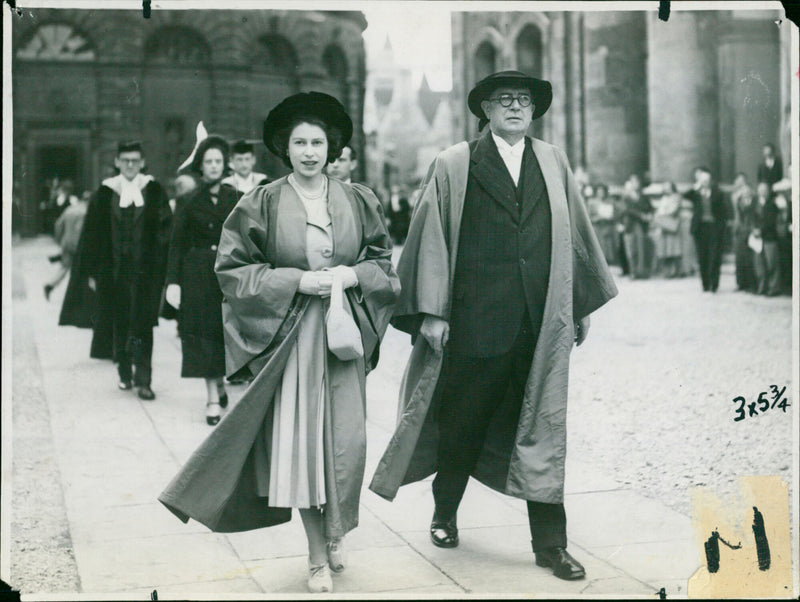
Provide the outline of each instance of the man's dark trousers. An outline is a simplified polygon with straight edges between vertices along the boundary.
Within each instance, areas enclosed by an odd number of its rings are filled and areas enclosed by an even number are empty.
[[[136,292],[131,279],[122,276],[115,284],[115,312],[113,324],[113,344],[115,360],[118,364],[118,372],[120,380],[126,382],[133,380],[133,385],[139,387],[150,386],[152,371],[151,362],[153,346],[153,336],[152,327],[143,328],[140,332],[136,332],[131,323],[131,307],[134,301],[133,296]]]
[[[723,249],[725,225],[715,221],[701,221],[698,225],[698,230],[695,234],[695,241],[702,284],[704,291],[716,291],[719,283]]]
[[[496,357],[485,358],[462,355],[453,350],[448,352],[443,372],[444,381],[439,411],[438,472],[432,484],[438,518],[449,518],[455,514],[462,498],[468,481],[480,454],[492,416],[505,398],[518,401],[514,409],[518,417],[536,343],[536,336],[526,313],[516,341],[509,351]],[[555,547],[566,547],[566,516],[563,504],[551,504],[527,501],[528,514],[534,551]]]

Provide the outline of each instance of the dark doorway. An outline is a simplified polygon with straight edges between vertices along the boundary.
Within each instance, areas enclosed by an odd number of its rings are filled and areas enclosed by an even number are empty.
[[[74,146],[64,145],[45,145],[38,148],[36,154],[38,197],[39,222],[42,232],[51,232],[58,211],[53,202],[57,185],[67,180],[71,181],[73,194],[80,195],[84,183],[81,177],[79,149]]]

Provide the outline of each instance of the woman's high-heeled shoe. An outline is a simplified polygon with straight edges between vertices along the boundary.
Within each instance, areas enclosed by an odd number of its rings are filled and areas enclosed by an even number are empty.
[[[219,395],[219,404],[223,409],[227,407],[228,405],[228,396],[226,392],[224,392]]]
[[[213,426],[219,423],[221,418],[220,409],[220,404],[217,402],[207,402],[206,407],[207,408],[206,415],[206,420],[208,425]],[[215,412],[210,409],[215,406],[218,408]]]
[[[327,541],[326,546],[329,568],[336,573],[342,572],[346,568],[345,559],[345,552],[342,538],[335,538]]]
[[[308,588],[310,592],[314,593],[333,592],[333,587],[332,578],[327,563],[320,565],[312,565],[309,558],[309,569]]]

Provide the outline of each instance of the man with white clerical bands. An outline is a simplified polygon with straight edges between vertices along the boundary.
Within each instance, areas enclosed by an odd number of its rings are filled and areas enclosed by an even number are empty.
[[[470,475],[497,491],[526,500],[535,562],[563,579],[583,579],[585,568],[567,552],[566,517],[563,505],[569,360],[572,346],[586,340],[590,314],[617,294],[615,287],[564,151],[526,134],[532,121],[544,114],[552,101],[551,83],[512,70],[487,76],[474,87],[468,97],[469,110],[490,130],[475,141],[459,143],[439,153],[424,180],[398,269],[402,287],[392,324],[411,335],[414,347],[403,379],[398,426],[369,487],[386,499],[393,499],[401,485],[436,474],[433,484],[435,508],[430,528],[431,542],[440,547],[456,547],[459,542],[456,514]]]
[[[125,390],[135,387],[140,399],[151,400],[156,397],[151,388],[151,360],[153,344],[152,328],[158,324],[158,314],[164,282],[167,252],[172,215],[164,189],[149,175],[141,173],[145,165],[143,149],[138,141],[119,143],[115,163],[120,173],[103,181],[90,200],[61,313],[59,324],[93,329],[90,357],[112,360],[118,364],[119,388]]]
[[[245,194],[249,192],[257,186],[269,183],[269,179],[265,174],[254,171],[256,160],[253,145],[245,140],[240,140],[233,143],[230,148],[230,159],[229,166],[233,170],[233,174],[223,179],[221,183],[230,185],[240,193]]]

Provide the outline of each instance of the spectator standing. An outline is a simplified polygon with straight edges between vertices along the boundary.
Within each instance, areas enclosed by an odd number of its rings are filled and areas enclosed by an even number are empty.
[[[778,230],[779,210],[775,203],[768,182],[760,182],[757,187],[751,244],[754,255],[754,263],[757,282],[756,293],[771,296],[780,295],[780,270],[778,244]]]
[[[254,171],[256,160],[253,145],[244,140],[238,140],[230,147],[230,168],[233,170],[233,174],[223,179],[221,183],[230,185],[238,192],[245,195],[257,186],[267,184],[270,180],[265,174]]]
[[[84,195],[78,202],[69,206],[56,221],[54,229],[54,238],[61,248],[60,259],[58,270],[54,277],[44,285],[44,294],[48,302],[51,293],[70,271],[74,256],[77,251],[84,220],[86,215],[89,199]]]
[[[708,168],[703,167],[696,169],[696,182],[694,188],[687,194],[693,205],[692,234],[695,240],[703,292],[716,292],[718,288],[723,249],[724,234],[726,225],[727,210],[725,201],[722,193],[712,180],[711,173]]]
[[[679,276],[681,264],[680,215],[682,198],[677,192],[675,184],[668,181],[664,186],[664,193],[659,202],[658,208],[653,219],[653,228],[657,230],[656,247],[656,254],[658,261],[658,272],[669,278]]]
[[[628,263],[629,275],[634,279],[649,278],[648,243],[648,233],[653,211],[650,201],[642,194],[641,181],[638,175],[632,174],[626,184],[623,199],[625,208],[622,218],[624,229],[624,245]]]
[[[734,187],[731,193],[731,202],[734,214],[734,247],[737,290],[754,292],[756,288],[756,282],[753,261],[753,253],[748,244],[748,239],[753,229],[753,189],[748,185],[745,173],[738,173],[734,181]]]
[[[584,196],[586,200],[588,213],[607,263],[614,266],[618,263],[616,243],[617,236],[614,205],[608,195],[608,187],[602,183],[598,183],[592,191],[590,187],[584,189]],[[589,190],[593,193],[587,196]]]
[[[780,157],[776,155],[774,145],[770,143],[764,145],[762,150],[763,154],[763,160],[759,165],[757,171],[757,183],[766,182],[770,187],[783,178],[783,170],[782,161]]]

